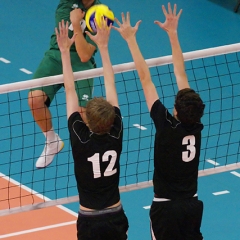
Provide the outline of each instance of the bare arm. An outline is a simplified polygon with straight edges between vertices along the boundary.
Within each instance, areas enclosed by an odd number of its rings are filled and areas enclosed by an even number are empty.
[[[91,33],[87,32],[86,33],[97,45],[98,46],[102,61],[103,69],[104,80],[106,95],[106,100],[111,104],[114,106],[119,107],[117,94],[115,85],[115,81],[114,74],[109,54],[108,45],[109,38],[111,29],[111,27],[108,27],[106,21],[102,19],[100,28],[96,23],[97,29],[97,33],[95,36],[90,34]]]
[[[75,44],[78,55],[82,62],[87,62],[91,58],[93,54],[96,49],[96,47],[91,44],[87,42],[83,34],[83,32],[81,28],[80,22],[83,18],[85,14],[81,9],[75,9],[71,11],[70,16],[74,32],[74,34],[76,34],[75,40]]]
[[[57,38],[58,45],[61,52],[62,63],[63,71],[64,84],[66,93],[67,115],[68,119],[72,113],[77,111],[79,110],[78,99],[75,89],[73,72],[72,69],[69,50],[75,39],[76,35],[74,35],[72,39],[68,39],[68,21],[65,26],[64,21],[62,21],[59,25],[59,33],[56,27],[55,31]]]
[[[119,27],[120,28],[112,27],[113,28],[119,32],[123,38],[127,43],[133,59],[135,64],[136,69],[138,73],[142,86],[146,100],[149,111],[151,110],[153,104],[159,97],[155,87],[152,81],[149,69],[143,57],[138,45],[136,38],[136,33],[138,29],[138,27],[141,21],[138,21],[134,27],[131,27],[130,22],[130,15],[128,12],[126,15],[126,20],[124,15],[122,12],[122,24],[120,23],[118,19],[115,20]]]
[[[170,42],[172,50],[172,55],[174,68],[174,72],[179,90],[186,88],[190,88],[185,70],[184,61],[183,55],[182,52],[178,38],[177,30],[178,24],[179,19],[182,12],[182,10],[180,10],[178,14],[176,14],[177,6],[175,3],[173,11],[172,11],[170,3],[168,3],[168,13],[166,10],[164,6],[161,7],[166,18],[166,19],[164,23],[158,22],[160,21],[156,21],[154,22],[162,28],[162,29],[166,31],[169,37]]]

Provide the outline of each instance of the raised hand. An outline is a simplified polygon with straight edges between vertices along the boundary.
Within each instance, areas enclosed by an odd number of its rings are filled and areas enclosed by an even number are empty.
[[[68,22],[64,23],[64,21],[63,19],[60,23],[59,21],[59,31],[56,27],[55,29],[56,37],[57,37],[57,41],[59,48],[61,52],[68,51],[75,40],[76,35],[75,33],[71,39],[68,36]]]
[[[85,12],[79,8],[76,8],[70,12],[70,19],[73,24],[75,24],[79,25],[81,20],[84,18],[85,14]]]
[[[92,35],[90,32],[86,31],[86,33],[90,38],[92,40],[96,43],[99,49],[103,47],[107,47],[108,45],[109,38],[110,34],[111,28],[112,25],[108,26],[107,24],[107,20],[103,19],[105,18],[103,16],[98,26],[98,24],[97,24],[95,19],[94,19],[97,31],[96,35]]]
[[[171,6],[171,5],[172,4],[168,3],[168,13],[164,5],[162,5],[162,10],[166,18],[164,23],[162,23],[159,21],[154,21],[154,23],[158,25],[164,30],[168,33],[174,32],[177,31],[178,23],[178,21],[182,12],[182,8],[177,15],[177,6],[178,5],[174,4],[173,12]]]
[[[116,30],[120,33],[124,40],[125,39],[127,41],[133,37],[135,37],[136,33],[141,22],[141,20],[140,20],[136,23],[134,27],[131,26],[130,21],[130,14],[128,11],[125,18],[125,16],[124,13],[121,13],[122,19],[122,23],[116,18],[115,17],[115,21],[119,27],[119,28],[112,26],[112,28]]]

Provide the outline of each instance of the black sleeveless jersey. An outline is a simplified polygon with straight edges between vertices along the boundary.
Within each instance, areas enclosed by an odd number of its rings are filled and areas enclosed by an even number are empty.
[[[154,174],[153,178],[154,192],[159,198],[178,199],[193,197],[197,192],[198,169],[201,145],[201,133],[203,126],[200,122],[190,126],[183,124],[173,117],[158,99],[153,105],[150,114],[156,129],[154,151]]]
[[[119,187],[118,189],[119,182],[120,160],[120,156],[122,149],[123,127],[121,115],[119,108],[115,107],[115,111],[116,115],[114,123],[109,134],[98,135],[90,131],[82,119],[80,114],[76,112],[71,115],[68,120],[68,128],[69,128],[72,151],[74,162],[74,168],[78,191],[79,192],[80,204],[85,207],[98,210],[106,208],[116,203],[120,200]]]

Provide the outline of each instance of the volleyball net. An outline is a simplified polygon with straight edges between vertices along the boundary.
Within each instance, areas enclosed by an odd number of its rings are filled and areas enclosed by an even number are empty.
[[[35,169],[35,163],[44,148],[45,138],[37,125],[34,121],[28,105],[28,92],[30,88],[55,84],[64,82],[61,74],[57,76],[31,80],[2,85],[0,87],[0,216],[78,201],[78,197],[68,130],[67,125],[66,108],[64,87],[58,92],[50,107],[54,129],[61,137],[65,143],[64,149],[56,155],[51,165],[43,169]],[[240,43],[230,45],[184,53],[185,65],[190,85],[194,89],[200,94],[206,105],[205,113],[202,120],[205,127],[202,134],[202,145],[199,169],[199,177],[240,168],[240,76]],[[153,153],[155,129],[152,123],[134,63],[126,63],[113,66],[120,106],[123,118],[124,130],[123,149],[121,158],[120,191],[124,192],[152,186],[153,164]],[[152,78],[162,101],[168,109],[172,111],[177,88],[172,63],[172,55],[146,60],[150,70]],[[94,78],[94,96],[104,96],[105,94],[102,75],[103,71],[101,67],[97,69],[74,73],[74,79],[81,79]]]

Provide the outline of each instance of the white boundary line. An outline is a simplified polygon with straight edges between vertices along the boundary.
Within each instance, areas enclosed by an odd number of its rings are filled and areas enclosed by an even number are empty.
[[[220,195],[231,193],[227,190],[223,190],[225,191],[214,192],[213,195],[217,196]]]
[[[10,61],[6,59],[1,57],[0,60],[2,62],[7,64],[12,62],[10,62]]]
[[[69,221],[71,222],[67,222],[58,224],[50,225],[43,227],[35,228],[27,230],[11,233],[10,234],[0,235],[0,239],[8,238],[11,237],[25,234],[34,232],[41,231],[54,228],[76,224],[76,221]]]
[[[54,201],[47,197],[37,192],[22,184],[21,184],[17,181],[7,176],[2,173],[0,173],[0,178],[2,178],[21,188],[30,193],[36,196],[45,201]],[[78,216],[78,214],[71,210],[61,205],[57,205],[57,207],[66,212],[76,217]],[[18,211],[15,212],[21,212],[21,207],[17,207]],[[34,209],[38,209],[40,207],[36,207],[40,204],[35,204],[36,208]],[[2,212],[2,210],[1,209],[0,213]],[[13,213],[15,213],[14,211],[13,209]],[[10,208],[9,213],[11,210]],[[1,215],[0,216],[4,216],[2,215],[0,214]],[[8,214],[3,214],[6,215]]]
[[[219,166],[220,164],[217,162],[213,160],[209,159],[206,160],[206,161],[211,164],[215,166]]]
[[[230,173],[240,178],[240,173],[236,172],[237,171],[234,171],[230,172]]]

